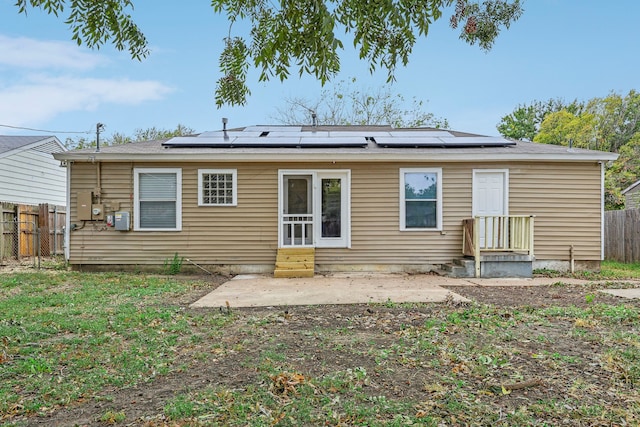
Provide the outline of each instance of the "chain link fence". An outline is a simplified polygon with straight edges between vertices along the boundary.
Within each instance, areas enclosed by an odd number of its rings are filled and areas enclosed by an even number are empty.
[[[36,223],[31,221],[0,221],[0,266],[4,266],[27,265],[31,264],[36,268],[40,268],[43,259],[56,258],[64,255],[64,228],[38,227]]]

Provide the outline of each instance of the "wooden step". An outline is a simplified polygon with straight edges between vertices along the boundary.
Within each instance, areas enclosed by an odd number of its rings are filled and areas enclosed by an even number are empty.
[[[274,273],[274,277],[313,277],[314,273],[315,253],[315,248],[282,248],[278,250]]]
[[[274,272],[274,278],[299,278],[314,277],[314,270],[310,269],[293,270],[280,270],[276,269]]]
[[[278,250],[277,261],[281,261],[285,262],[291,260],[314,260],[315,254],[315,248],[282,248]]]
[[[298,262],[292,261],[288,261],[286,262],[276,262],[276,269],[309,269],[313,270],[314,269],[314,265],[313,261],[304,261]]]

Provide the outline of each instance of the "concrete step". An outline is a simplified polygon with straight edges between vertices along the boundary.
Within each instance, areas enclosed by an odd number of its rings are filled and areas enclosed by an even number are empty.
[[[474,277],[474,273],[475,265],[473,259],[457,258],[450,263],[444,264],[441,267],[448,277],[461,278],[465,278]]]
[[[442,269],[447,277],[460,278],[467,278],[475,276],[469,273],[468,269],[464,267],[456,265],[451,263],[449,264],[443,264]]]
[[[500,253],[488,253],[481,254],[480,261],[481,272],[479,277],[490,278],[523,277],[528,278],[532,277],[532,257],[526,254]],[[446,271],[449,277],[466,278],[470,278],[475,277],[475,260],[471,258],[456,258],[450,263],[442,265],[442,269]]]

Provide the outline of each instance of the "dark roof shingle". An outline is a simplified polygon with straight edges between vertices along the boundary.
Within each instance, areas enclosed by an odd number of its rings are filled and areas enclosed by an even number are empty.
[[[14,150],[40,141],[45,140],[53,137],[51,136],[20,136],[0,135],[0,154]]]

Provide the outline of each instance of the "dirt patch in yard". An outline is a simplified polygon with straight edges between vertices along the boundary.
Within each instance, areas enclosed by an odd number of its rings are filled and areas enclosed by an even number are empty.
[[[610,419],[628,418],[630,425],[636,422],[638,394],[630,374],[607,358],[609,349],[621,344],[601,338],[609,327],[607,317],[581,317],[584,310],[605,306],[637,308],[640,303],[599,293],[597,285],[581,286],[556,285],[533,287],[450,287],[453,291],[473,301],[469,303],[307,306],[241,309],[222,314],[233,319],[220,331],[194,330],[204,338],[191,348],[180,349],[173,371],[168,374],[146,379],[133,388],[104,390],[63,407],[52,407],[32,416],[9,418],[9,422],[31,426],[109,425],[105,415],[109,411],[125,414],[126,419],[116,425],[195,425],[193,420],[171,420],[166,413],[165,407],[180,394],[192,395],[212,386],[243,394],[252,388],[273,388],[267,370],[297,373],[321,390],[320,379],[341,372],[362,372],[361,385],[364,394],[412,402],[412,415],[423,412],[447,425],[486,425],[484,420],[491,416],[506,420],[524,410],[548,425],[594,425],[584,412],[601,407],[609,408],[608,418],[602,420],[602,425],[611,425]],[[185,294],[165,304],[179,304],[194,316],[221,315],[220,309],[192,309],[187,306],[205,293],[200,290]],[[639,321],[621,317],[616,326],[618,334],[637,333]],[[470,414],[466,401],[484,410]],[[224,280],[203,279],[212,281],[210,291]]]

